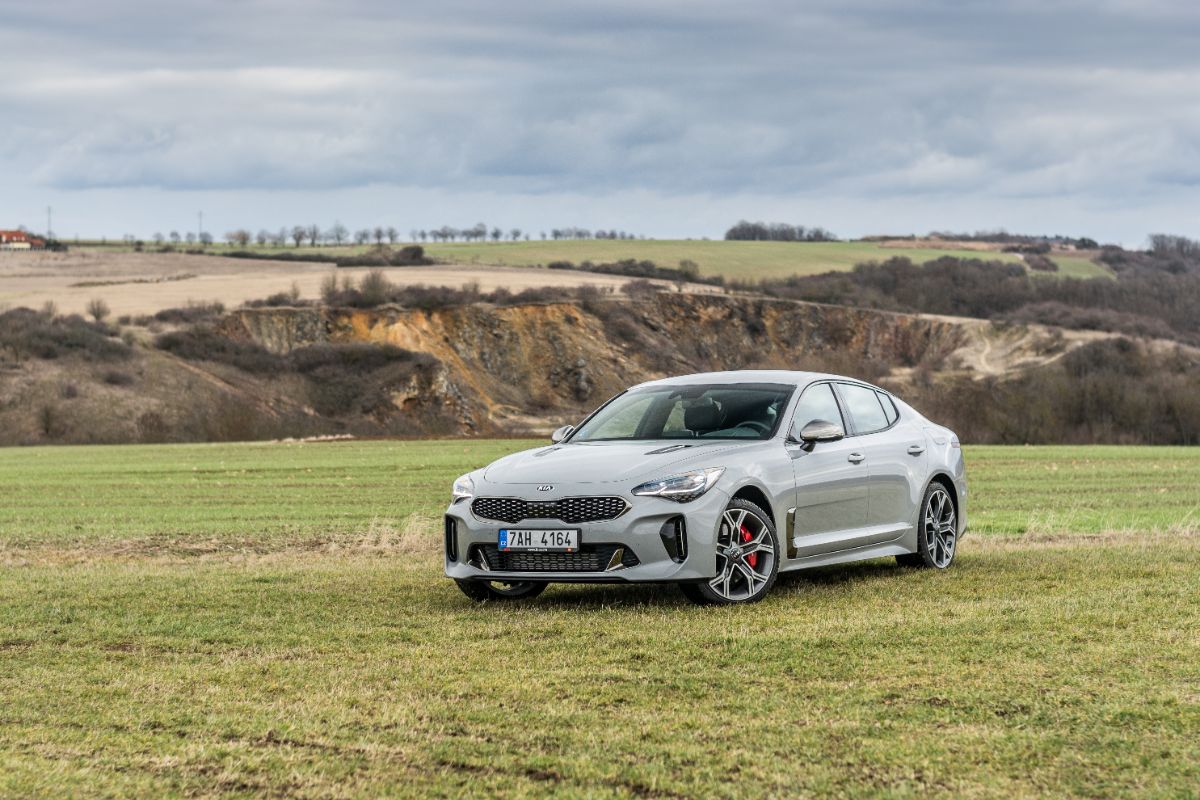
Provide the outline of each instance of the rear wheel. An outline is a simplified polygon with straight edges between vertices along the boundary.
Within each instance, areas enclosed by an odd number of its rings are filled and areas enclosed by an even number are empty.
[[[546,582],[530,581],[522,581],[512,582],[456,579],[456,583],[462,592],[470,598],[478,602],[493,600],[510,600],[531,599],[541,594],[547,586]]]
[[[928,488],[924,497],[918,531],[917,552],[898,556],[897,561],[904,566],[940,569],[947,569],[953,561],[956,552],[957,536],[957,520],[953,502],[945,486],[935,481]]]
[[[740,499],[732,499],[723,514],[716,544],[716,557],[717,575],[707,582],[680,584],[681,592],[694,603],[718,605],[756,602],[766,595],[776,579],[778,567],[778,541],[774,524],[769,514],[753,503]]]

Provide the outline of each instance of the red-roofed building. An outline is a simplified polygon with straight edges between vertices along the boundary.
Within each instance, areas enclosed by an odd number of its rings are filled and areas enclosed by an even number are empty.
[[[44,240],[20,230],[0,230],[0,250],[40,250],[45,248]]]

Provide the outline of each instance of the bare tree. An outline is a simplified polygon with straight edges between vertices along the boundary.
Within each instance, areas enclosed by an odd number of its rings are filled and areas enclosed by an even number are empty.
[[[290,232],[290,236],[297,248],[303,243],[307,236],[307,227],[300,225],[295,225]]]
[[[189,230],[186,234],[185,239],[186,243],[190,245],[195,243],[196,237],[194,233]]]
[[[493,241],[497,242],[503,237],[503,232],[497,227],[492,229],[491,233],[491,237]]]
[[[394,226],[388,226],[385,231],[385,234],[388,240],[389,244],[395,244],[399,238],[399,232]]]
[[[381,246],[386,235],[383,226],[375,226],[372,231],[372,236],[377,246]]]
[[[178,244],[181,239],[179,232],[176,230],[172,230],[169,234],[170,241],[174,244]]]
[[[255,236],[255,243],[261,247],[265,246],[271,237],[271,233],[264,229],[260,229]]]
[[[522,230],[518,228],[514,228],[510,230],[509,234],[512,241],[516,241],[521,238]]]
[[[103,321],[110,313],[110,309],[106,302],[100,298],[94,298],[87,303],[86,308],[87,313],[97,322]]]
[[[244,229],[239,229],[225,233],[225,240],[231,245],[236,245],[241,247],[245,247],[251,239],[251,235],[249,231]]]
[[[165,240],[164,235],[160,232],[156,232],[153,236],[154,241],[157,245],[162,246]]]
[[[285,227],[281,227],[272,237],[272,243],[278,247],[284,247],[288,239],[288,232]]]
[[[212,245],[214,240],[212,234],[206,231],[201,231],[199,234],[199,240],[201,244],[207,246]]]
[[[333,241],[337,246],[341,246],[348,240],[349,232],[346,226],[339,222],[335,222],[327,234],[327,238]]]
[[[316,247],[321,240],[321,231],[319,226],[315,224],[310,224],[307,229],[307,237],[311,247]]]
[[[369,241],[371,234],[370,230],[364,228],[355,232],[354,237],[355,244],[360,245],[364,245]]]

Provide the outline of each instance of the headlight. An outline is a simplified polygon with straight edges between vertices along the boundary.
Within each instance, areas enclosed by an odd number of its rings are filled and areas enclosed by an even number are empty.
[[[656,496],[681,502],[688,502],[701,496],[715,485],[725,470],[724,466],[691,471],[642,484],[632,489],[632,494],[643,496]]]
[[[460,477],[454,481],[452,492],[452,504],[456,504],[464,500],[472,498],[474,494],[474,484],[469,474]]]

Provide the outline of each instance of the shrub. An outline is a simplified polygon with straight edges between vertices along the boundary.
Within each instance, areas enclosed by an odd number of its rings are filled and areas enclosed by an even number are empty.
[[[423,247],[416,245],[405,246],[396,251],[382,244],[360,255],[339,257],[335,262],[338,267],[387,266],[413,266],[428,265],[435,262],[426,257]]]
[[[228,364],[244,371],[262,375],[274,375],[286,371],[288,367],[287,360],[254,343],[234,340],[222,335],[207,327],[201,327],[165,333],[158,336],[155,343],[157,348],[187,360],[204,360]]]
[[[87,303],[86,309],[88,314],[97,322],[102,322],[110,313],[110,309],[107,303],[101,298],[94,298]]]
[[[164,309],[154,314],[153,319],[159,322],[171,324],[192,324],[203,321],[222,315],[226,311],[224,306],[221,302],[190,304],[185,307]],[[143,317],[138,320],[146,319]]]
[[[103,374],[102,379],[104,383],[114,386],[128,386],[133,384],[136,380],[130,374],[117,370],[109,370]]]
[[[0,353],[5,353],[18,362],[27,358],[54,359],[73,352],[94,361],[113,361],[128,358],[132,352],[130,347],[112,336],[116,332],[101,323],[87,321],[77,315],[50,318],[44,314],[25,308],[18,308],[0,314]]]
[[[372,270],[362,277],[358,289],[361,303],[367,307],[375,307],[388,301],[395,288],[379,269]]]

